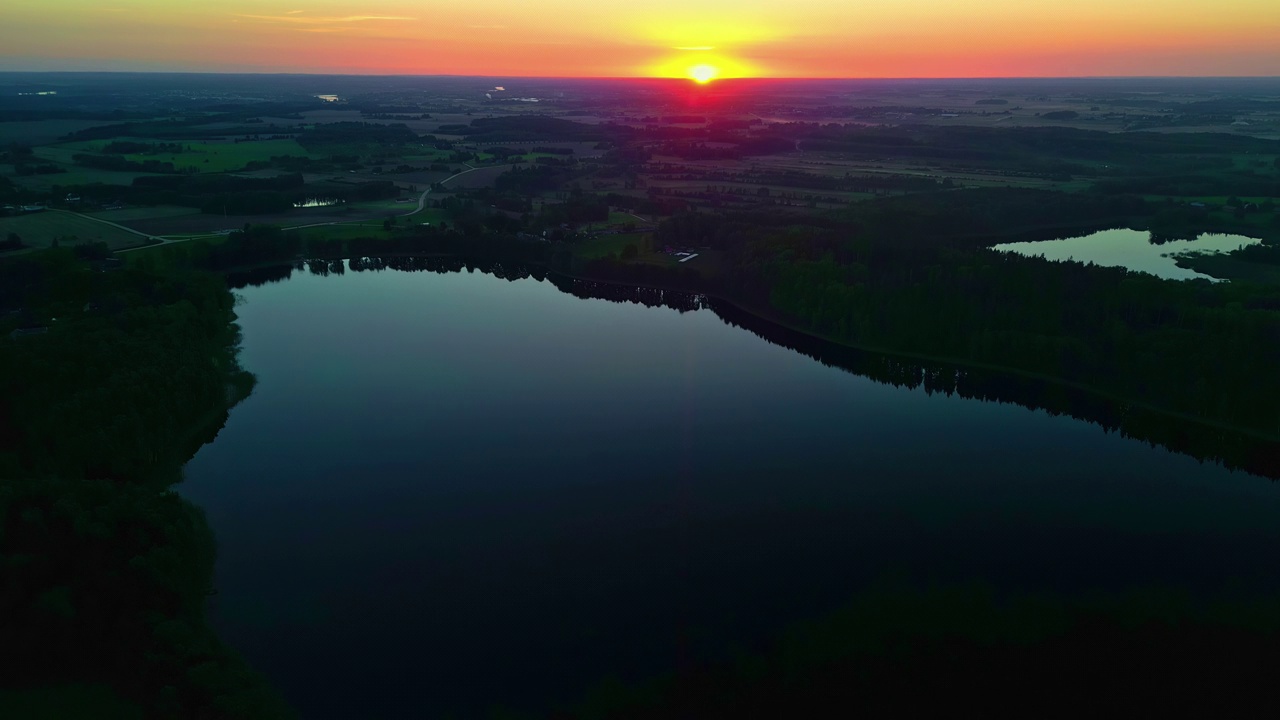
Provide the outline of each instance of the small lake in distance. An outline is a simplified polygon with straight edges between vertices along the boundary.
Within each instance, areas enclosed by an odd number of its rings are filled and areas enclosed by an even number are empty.
[[[1086,594],[1156,587],[1194,594],[1280,590],[1280,485],[1134,440],[1067,416],[873,381],[769,342],[705,309],[689,311],[580,298],[520,273],[359,271],[337,262],[338,275],[306,274],[242,290],[243,365],[260,378],[253,395],[233,410],[221,433],[189,462],[180,492],[204,510],[220,547],[209,617],[222,638],[268,679],[305,718],[483,717],[496,704],[535,712],[576,701],[611,675],[632,682],[701,658],[715,658],[837,609],[885,577],[932,585],[975,582],[998,593]]]
[[[1178,267],[1174,255],[1192,252],[1226,252],[1261,242],[1256,239],[1238,235],[1206,234],[1193,241],[1179,240],[1156,244],[1150,243],[1150,232],[1127,229],[1113,229],[1093,233],[1085,236],[1055,240],[1006,243],[993,246],[994,250],[1021,254],[1027,256],[1040,256],[1053,261],[1072,260],[1104,266],[1122,267],[1168,279],[1216,279],[1190,269]]]
[[[344,201],[334,198],[306,198],[306,199],[294,202],[293,207],[299,208],[329,207],[339,205]]]

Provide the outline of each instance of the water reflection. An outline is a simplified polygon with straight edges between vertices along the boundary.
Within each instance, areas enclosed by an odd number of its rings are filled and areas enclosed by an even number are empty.
[[[270,678],[306,717],[481,717],[495,704],[536,709],[574,698],[609,672],[630,680],[726,652],[842,606],[880,577],[899,576],[926,587],[979,582],[998,592],[1084,593],[1150,585],[1214,592],[1235,582],[1275,593],[1280,559],[1280,487],[1102,432],[1092,425],[1008,405],[1015,402],[1155,436],[1125,409],[1034,382],[830,347],[754,320],[701,295],[554,277],[535,267],[452,258],[370,256],[343,262],[320,258],[242,277],[243,363],[260,378],[255,394],[233,410],[224,430],[188,464],[181,492],[204,510],[219,539],[217,589],[210,615],[223,638]]]
[[[1006,243],[993,246],[994,250],[1030,256],[1040,256],[1053,261],[1071,260],[1104,266],[1121,267],[1167,279],[1216,279],[1176,264],[1176,255],[1193,252],[1229,252],[1244,246],[1258,244],[1259,240],[1238,235],[1206,234],[1195,240],[1177,240],[1157,241],[1150,232],[1127,229],[1109,229],[1078,237],[1039,241]]]
[[[549,282],[562,292],[581,298],[669,308],[682,312],[709,310],[729,325],[745,329],[767,342],[790,349],[822,363],[889,386],[997,403],[1005,403],[1086,421],[1127,438],[1138,439],[1180,453],[1272,479],[1280,479],[1280,443],[1221,427],[1203,424],[1064,384],[1024,375],[869,352],[829,342],[758,317],[731,304],[697,293],[578,279],[547,272],[542,266],[458,257],[394,256],[353,258],[349,260],[319,259],[300,261],[294,266],[277,266],[230,274],[229,281],[235,289],[288,280],[296,269],[318,276],[341,275],[349,268],[353,273],[382,271],[448,273],[479,272],[509,281],[531,278]]]
[[[308,198],[294,202],[293,206],[296,208],[328,207],[342,204],[343,200],[335,198]]]

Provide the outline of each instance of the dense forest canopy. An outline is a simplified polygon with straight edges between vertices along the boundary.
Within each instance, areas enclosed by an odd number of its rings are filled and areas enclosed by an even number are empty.
[[[48,249],[0,261],[0,309],[10,312],[0,343],[0,507],[0,634],[5,638],[6,676],[17,685],[106,683],[154,717],[277,717],[285,711],[269,689],[214,637],[202,618],[212,575],[214,540],[202,514],[170,489],[186,459],[221,426],[230,404],[247,394],[254,380],[235,363],[239,340],[232,296],[219,276],[195,272],[156,272],[103,265],[101,248]]]

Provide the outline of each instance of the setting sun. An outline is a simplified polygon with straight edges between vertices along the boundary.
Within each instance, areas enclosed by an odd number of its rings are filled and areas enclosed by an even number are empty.
[[[700,64],[688,68],[688,77],[700,84],[705,84],[718,77],[720,73],[716,67],[706,64]]]

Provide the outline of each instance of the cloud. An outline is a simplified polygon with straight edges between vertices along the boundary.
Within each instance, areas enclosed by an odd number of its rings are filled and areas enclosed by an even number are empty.
[[[375,21],[414,21],[418,18],[403,16],[364,15],[340,16],[308,16],[301,13],[305,11],[291,11],[283,15],[266,15],[236,14],[237,17],[267,22],[318,25],[352,23]]]

